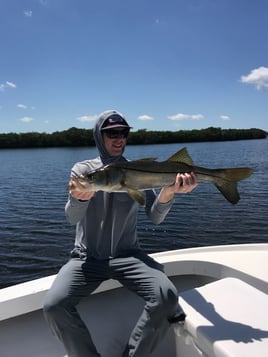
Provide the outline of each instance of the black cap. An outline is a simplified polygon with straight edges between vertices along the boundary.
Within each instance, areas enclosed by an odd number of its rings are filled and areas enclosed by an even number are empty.
[[[102,126],[101,130],[106,130],[116,128],[131,128],[128,124],[124,117],[116,113],[111,115],[105,120],[105,121]]]

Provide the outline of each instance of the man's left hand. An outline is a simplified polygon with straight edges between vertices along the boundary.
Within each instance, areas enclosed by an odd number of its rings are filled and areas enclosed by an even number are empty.
[[[190,173],[185,173],[183,174],[179,173],[178,175],[177,173],[176,179],[174,185],[170,186],[174,191],[174,193],[187,193],[192,191],[198,184],[197,178],[195,174],[194,173],[188,174]]]
[[[198,184],[197,176],[193,173],[187,173],[181,174],[183,173],[178,173],[176,176],[174,184],[170,186],[164,187],[161,191],[158,197],[159,202],[164,203],[166,203],[173,199],[175,193],[181,193],[183,194],[191,192]]]

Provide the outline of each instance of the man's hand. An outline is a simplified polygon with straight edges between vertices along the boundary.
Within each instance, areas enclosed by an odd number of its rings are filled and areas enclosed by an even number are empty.
[[[85,192],[77,190],[73,190],[69,192],[71,193],[69,194],[73,195],[71,196],[79,200],[85,201],[89,200],[94,196],[95,192],[96,191],[87,191]],[[72,180],[70,180],[70,185],[72,184]]]
[[[194,173],[188,174],[190,173],[186,173],[182,174],[180,173],[175,176],[177,177],[176,178],[174,184],[170,186],[164,187],[159,194],[158,198],[159,202],[164,203],[166,203],[173,199],[175,193],[180,193],[184,194],[192,191],[198,184],[197,178]]]
[[[174,193],[187,193],[192,191],[198,184],[197,178],[194,173],[188,174],[190,173],[187,173],[183,174],[177,174],[176,179],[174,185],[170,186],[174,191]]]
[[[79,200],[85,201],[89,200],[93,197],[95,193],[94,191],[88,192],[72,191],[70,194],[75,198]]]

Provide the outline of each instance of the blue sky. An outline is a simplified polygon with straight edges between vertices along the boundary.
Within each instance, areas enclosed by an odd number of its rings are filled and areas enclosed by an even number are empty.
[[[97,115],[104,110],[116,109],[123,113],[135,130],[143,128],[150,130],[182,130],[206,128],[212,126],[226,128],[250,128],[255,127],[268,130],[268,0],[0,0],[0,133],[13,132],[50,132],[65,130],[73,126],[81,128],[92,128]]]

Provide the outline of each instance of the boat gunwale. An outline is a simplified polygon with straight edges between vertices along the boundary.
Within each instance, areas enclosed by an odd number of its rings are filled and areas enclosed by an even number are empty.
[[[169,277],[173,277],[177,275],[199,275],[212,277],[216,280],[231,276],[245,281],[256,288],[268,294],[268,273],[258,259],[250,265],[246,259],[247,264],[240,262],[237,258],[237,253],[253,255],[254,251],[259,257],[262,253],[264,261],[267,261],[268,255],[268,244],[260,244],[245,244],[213,246],[190,248],[174,250],[151,254],[152,257],[164,265],[166,273]],[[47,277],[41,278],[11,286],[0,290],[0,302],[1,306],[0,313],[0,321],[8,319],[34,311],[38,310],[42,308],[44,296],[49,289],[57,275],[52,275]],[[96,294],[121,287],[120,283],[114,280],[107,280],[100,285],[94,292]],[[260,278],[257,273],[262,270],[262,277]],[[223,257],[225,261],[223,264]]]

